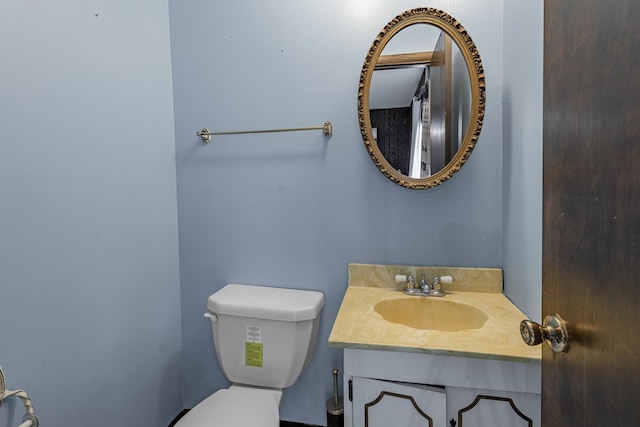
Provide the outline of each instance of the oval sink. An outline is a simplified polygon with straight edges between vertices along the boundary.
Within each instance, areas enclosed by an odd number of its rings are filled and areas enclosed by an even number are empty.
[[[477,329],[482,327],[489,318],[484,312],[472,306],[439,298],[421,297],[412,297],[408,298],[386,300],[378,303],[374,307],[375,311],[381,315],[384,319],[390,322],[407,326],[417,329],[447,331],[459,331],[467,329]]]

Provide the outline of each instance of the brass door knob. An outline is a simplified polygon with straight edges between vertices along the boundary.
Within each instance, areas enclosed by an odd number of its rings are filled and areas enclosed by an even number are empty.
[[[538,323],[528,320],[523,320],[520,324],[520,333],[523,340],[527,345],[534,346],[540,344],[545,341],[550,345],[554,352],[567,352],[569,345],[569,336],[566,324],[558,314],[546,316],[542,325]]]

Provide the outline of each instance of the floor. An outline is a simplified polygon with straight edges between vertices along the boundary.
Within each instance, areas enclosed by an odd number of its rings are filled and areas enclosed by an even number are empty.
[[[183,409],[174,419],[169,425],[168,427],[172,427],[190,410],[188,409]]]
[[[320,426],[312,425],[308,424],[296,423],[295,422],[283,421],[281,419],[280,423],[280,427],[322,427]]]

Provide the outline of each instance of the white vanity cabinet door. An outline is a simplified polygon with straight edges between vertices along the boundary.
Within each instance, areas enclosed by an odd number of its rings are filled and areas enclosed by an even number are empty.
[[[410,427],[442,427],[446,425],[447,401],[445,389],[441,387],[435,387],[417,384],[378,380],[359,377],[352,377],[352,411],[353,427],[393,427],[397,426]],[[348,420],[344,425],[349,425]]]
[[[517,392],[504,392],[492,390],[487,390],[452,387],[447,387],[447,419],[456,421],[456,427],[540,427],[540,415],[541,411],[540,394]]]
[[[395,398],[399,408],[386,409],[389,403],[394,403],[392,399],[384,402],[385,406],[366,405],[376,400],[382,391],[414,396],[423,395],[417,390],[427,390],[432,392],[426,397],[414,398],[420,408],[434,418],[433,427],[530,427],[540,427],[540,363],[459,357],[443,355],[356,349],[347,348],[344,352],[344,417],[345,427],[365,427],[365,408],[369,408],[369,426],[400,427],[416,425],[429,426],[423,417],[420,424],[411,424],[402,420],[406,413],[421,414],[414,408],[412,412],[405,409],[413,406],[409,399]],[[384,424],[373,424],[372,414],[376,408],[383,408]],[[430,413],[434,408],[429,405],[442,399],[447,405],[435,404],[435,408],[445,408],[445,415],[436,417]],[[445,388],[425,386],[418,384],[436,384]],[[458,422],[460,410],[462,423]],[[486,396],[476,401],[477,396]],[[526,418],[517,414],[519,410]]]

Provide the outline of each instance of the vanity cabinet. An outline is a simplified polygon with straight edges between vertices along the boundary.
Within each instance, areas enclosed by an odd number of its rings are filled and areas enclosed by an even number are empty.
[[[345,427],[429,426],[435,427],[540,427],[541,348],[528,346],[520,339],[519,324],[526,316],[502,294],[502,275],[500,269],[469,269],[454,267],[377,266],[349,264],[349,284],[328,340],[330,346],[344,349],[344,405]],[[446,297],[428,299],[404,295],[399,288],[387,286],[393,276],[410,272],[414,277],[451,275],[456,280],[445,288]]]
[[[344,348],[345,427],[423,426],[436,427],[540,427],[540,362],[484,359],[447,355]]]

